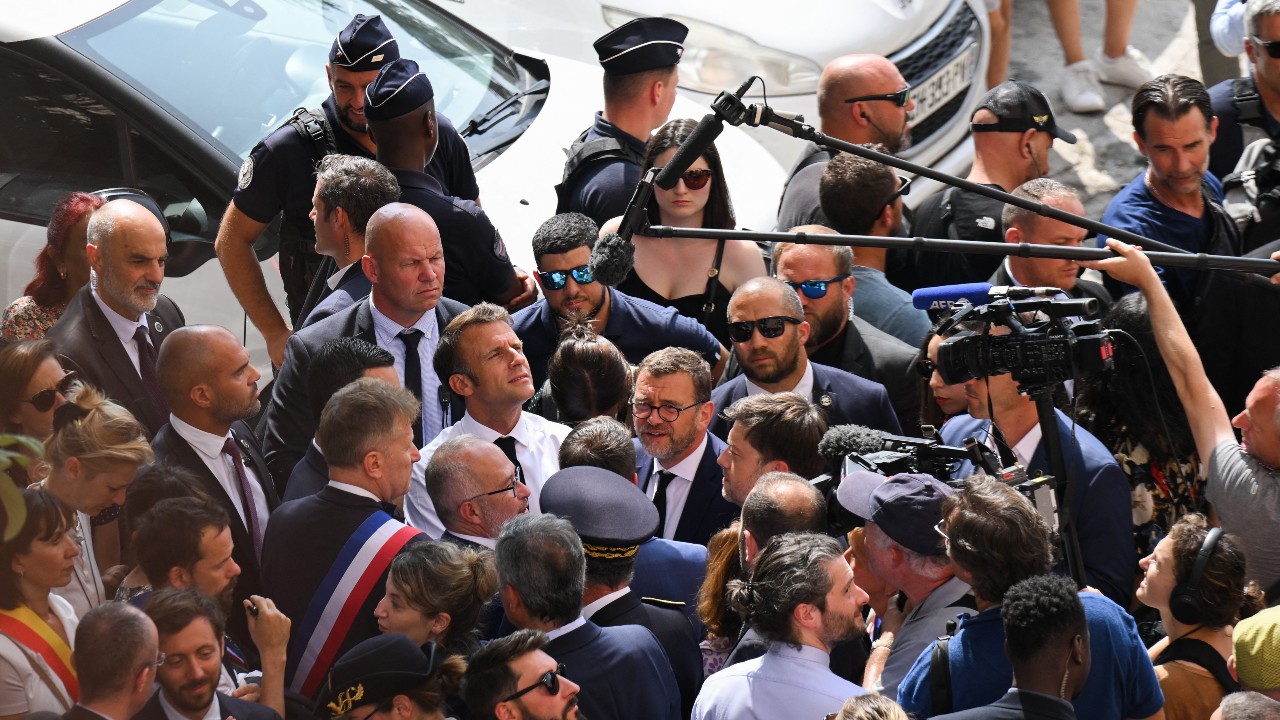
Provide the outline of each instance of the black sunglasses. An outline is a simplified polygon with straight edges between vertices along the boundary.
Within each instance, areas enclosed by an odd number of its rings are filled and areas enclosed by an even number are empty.
[[[915,363],[914,368],[919,375],[926,379],[931,379],[933,374],[937,369],[936,363],[926,358],[922,358]]]
[[[78,381],[77,373],[73,371],[67,373],[55,386],[38,392],[27,401],[39,412],[46,412],[52,408],[56,400],[56,395],[60,394],[66,397],[70,391],[72,385]]]
[[[911,86],[908,83],[904,88],[894,93],[863,96],[844,100],[844,103],[849,104],[860,102],[873,101],[889,101],[900,107],[905,107],[910,101]]]
[[[539,687],[543,687],[553,696],[558,695],[560,687],[560,677],[565,673],[565,668],[564,664],[558,664],[555,670],[550,670],[545,673],[533,684],[501,700],[500,702],[506,702],[513,701],[531,692]]]
[[[849,274],[843,274],[827,280],[810,280],[801,282],[783,281],[795,290],[802,293],[809,299],[820,299],[826,296],[829,285],[841,282],[849,277]]]
[[[908,177],[898,176],[899,182],[898,189],[890,196],[886,202],[886,206],[892,205],[897,198],[903,197],[909,194],[913,179]]]
[[[559,290],[565,287],[570,276],[580,285],[589,284],[595,281],[593,274],[589,266],[585,264],[568,270],[560,270],[545,272],[538,271],[538,275],[547,290]]]
[[[752,337],[754,330],[758,328],[761,336],[767,339],[777,338],[783,334],[787,323],[800,324],[801,320],[787,316],[773,316],[751,321],[732,322],[728,324],[728,332],[730,340],[735,343],[744,343],[749,341]]]
[[[1274,59],[1280,59],[1280,40],[1276,40],[1266,41],[1256,36],[1251,37],[1255,43],[1265,49],[1268,55]]]
[[[709,169],[690,169],[681,175],[679,179],[683,180],[687,188],[691,190],[699,190],[706,186],[713,175],[713,171]],[[665,168],[653,168],[660,172]]]

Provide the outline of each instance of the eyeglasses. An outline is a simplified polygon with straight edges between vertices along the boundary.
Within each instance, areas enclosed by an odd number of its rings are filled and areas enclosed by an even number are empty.
[[[560,678],[566,670],[564,664],[558,664],[555,670],[548,671],[541,676],[537,682],[501,700],[500,702],[506,702],[513,701],[531,692],[539,687],[543,687],[553,696],[558,695],[560,687]]]
[[[772,316],[752,321],[746,321],[732,322],[728,324],[728,332],[731,342],[738,343],[744,343],[750,341],[754,330],[758,328],[761,336],[767,339],[777,338],[783,334],[787,323],[800,324],[801,320],[787,316]]]
[[[713,170],[706,168],[702,169],[692,169],[688,170],[680,176],[689,190],[699,190],[705,187],[709,182],[713,175]],[[665,168],[654,168],[660,172]]]
[[[893,204],[898,198],[903,197],[909,194],[913,179],[908,177],[898,176],[899,184],[898,188],[886,201],[885,206],[887,207]]]
[[[41,390],[24,402],[30,403],[37,412],[46,412],[52,408],[59,393],[65,397],[69,392],[73,384],[79,380],[76,371],[65,373],[63,378],[53,387]]]
[[[493,491],[477,494],[465,499],[463,502],[465,502],[482,497],[500,495],[504,493],[510,492],[513,498],[518,498],[517,484],[522,482],[521,472],[520,468],[517,468],[510,485]]]
[[[926,379],[931,379],[933,374],[937,369],[937,364],[927,358],[922,358],[915,363],[914,367],[917,373],[922,377]]]
[[[1280,40],[1276,40],[1266,41],[1254,35],[1252,39],[1255,43],[1265,49],[1268,55],[1269,56],[1274,59],[1280,59]]]
[[[159,652],[156,658],[152,664],[158,668],[164,665],[166,661],[168,656],[165,652]]]
[[[683,411],[693,408],[704,403],[696,401],[684,407],[679,407],[668,404],[656,406],[634,400],[630,404],[634,417],[638,419],[646,419],[656,410],[660,419],[666,422],[675,422]]]
[[[950,547],[950,540],[948,535],[942,526],[948,520],[944,518],[934,526],[934,529],[943,540],[945,550],[949,553]]]
[[[849,104],[860,102],[873,101],[889,101],[900,107],[905,107],[910,101],[911,86],[908,83],[904,88],[894,93],[863,96],[844,100],[844,103]]]
[[[580,285],[593,283],[595,279],[589,266],[585,264],[568,270],[560,270],[537,273],[543,284],[549,290],[559,290],[565,287],[570,276]]]
[[[802,293],[809,299],[819,299],[825,297],[828,291],[829,285],[841,282],[849,277],[849,274],[843,274],[827,280],[810,280],[801,282],[783,281],[795,290]]]

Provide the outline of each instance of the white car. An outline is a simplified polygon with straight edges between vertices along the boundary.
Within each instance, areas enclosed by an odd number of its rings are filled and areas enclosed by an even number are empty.
[[[206,2],[198,0],[68,0],[7,7],[0,22],[0,156],[0,298],[6,303],[19,296],[34,271],[32,261],[45,242],[45,227],[55,201],[67,192],[125,186],[147,191],[164,207],[174,238],[164,291],[180,305],[190,323],[216,323],[240,333],[258,368],[270,371],[263,339],[247,322],[214,257],[212,243],[242,162],[257,141],[282,123],[298,107],[317,107],[329,93],[323,68],[332,39],[355,13],[379,14],[398,39],[402,56],[416,60],[431,76],[437,104],[467,139],[481,191],[481,200],[519,266],[532,268],[531,236],[555,210],[554,186],[561,178],[565,149],[602,104],[599,66],[552,56],[537,58],[510,50],[428,3],[417,0],[352,0],[320,3],[273,0]],[[746,211],[743,224],[767,229],[783,170],[761,146],[740,132],[726,133],[719,139],[735,198]],[[277,224],[271,225],[256,247],[273,295],[283,304],[279,274],[271,264],[278,243]],[[687,99],[679,112],[698,112]]]
[[[801,113],[811,125],[818,126],[816,91],[822,68],[833,58],[852,53],[876,53],[890,58],[911,85],[916,107],[911,117],[913,146],[899,154],[905,159],[956,175],[965,175],[973,157],[967,124],[985,88],[990,33],[983,0],[809,0],[787,4],[752,0],[706,0],[694,3],[683,0],[447,0],[444,4],[454,13],[506,44],[595,63],[592,42],[607,31],[639,16],[670,16],[691,28],[680,67],[681,87],[699,110],[682,116],[701,118],[718,92],[735,89],[753,74],[763,78],[769,106],[776,110]],[[803,143],[768,128],[748,129],[789,170]],[[941,186],[923,177],[908,200],[914,205]],[[752,88],[751,102],[761,101],[759,83]]]

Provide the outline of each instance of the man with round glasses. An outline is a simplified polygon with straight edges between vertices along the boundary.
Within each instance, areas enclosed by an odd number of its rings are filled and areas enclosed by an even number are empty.
[[[750,280],[736,289],[729,303],[729,333],[736,361],[743,374],[717,387],[713,395],[716,412],[709,429],[712,434],[726,438],[733,422],[721,416],[722,411],[744,396],[768,393],[794,392],[812,401],[824,411],[830,424],[857,424],[896,434],[901,433],[901,427],[884,385],[837,368],[809,362],[805,346],[812,331],[797,293],[786,283],[775,278],[761,277]]]
[[[561,329],[575,318],[589,320],[594,331],[614,344],[632,364],[638,363],[651,353],[666,347],[683,347],[698,353],[713,369],[713,376],[719,377],[729,354],[703,325],[693,319],[680,315],[676,310],[628,295],[597,281],[590,268],[589,261],[599,228],[589,217],[578,213],[563,213],[547,219],[533,236],[532,245],[537,271],[536,276],[546,297],[513,315],[515,332],[523,340],[535,387],[540,387],[547,379],[547,366],[559,343]]]
[[[857,54],[835,58],[825,67],[819,81],[818,98],[820,129],[826,135],[855,144],[879,143],[890,153],[896,153],[910,146],[909,113],[915,108],[909,85],[891,61],[879,55]],[[809,143],[794,167],[781,198],[776,227],[782,229],[809,224],[830,225],[818,199],[819,182],[827,162],[837,153]]]

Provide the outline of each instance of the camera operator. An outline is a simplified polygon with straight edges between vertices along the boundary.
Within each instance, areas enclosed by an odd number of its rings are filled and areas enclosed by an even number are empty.
[[[1084,428],[1077,425],[1061,411],[1056,411],[1058,432],[1061,437],[1067,478],[1057,478],[1059,484],[1069,480],[1074,486],[1069,511],[1078,536],[1085,578],[1089,584],[1123,607],[1130,605],[1136,568],[1129,483],[1107,448]],[[964,384],[969,413],[952,418],[940,432],[944,445],[962,445],[965,438],[975,437],[1000,454],[1002,468],[1019,463],[1032,475],[1053,474],[1033,398],[1019,393],[1020,387],[1008,373],[971,379]],[[971,463],[966,461],[952,475],[959,480],[975,472]],[[1004,335],[1011,331],[1006,327],[990,327],[990,335]],[[982,325],[970,329],[982,333]]]

